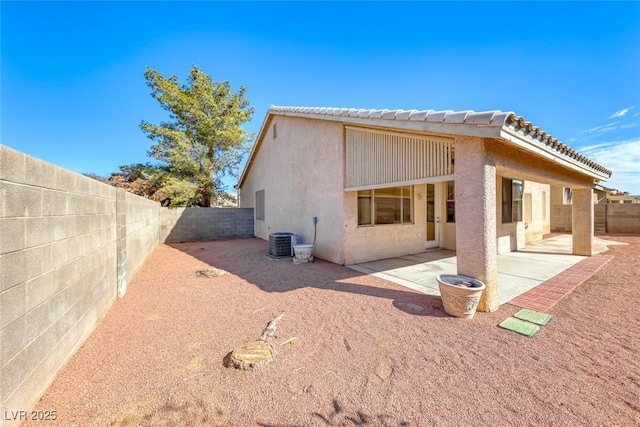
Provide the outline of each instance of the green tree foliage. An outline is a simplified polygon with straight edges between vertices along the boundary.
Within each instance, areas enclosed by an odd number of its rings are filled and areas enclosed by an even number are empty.
[[[221,179],[226,173],[234,177],[242,157],[248,150],[248,143],[253,138],[242,129],[242,124],[252,119],[253,111],[245,97],[245,88],[241,86],[236,94],[232,93],[229,82],[217,82],[193,65],[186,83],[182,85],[176,75],[166,78],[157,71],[148,68],[144,73],[152,95],[169,114],[170,121],[153,124],[143,121],[140,127],[154,143],[148,154],[160,163],[153,171],[146,170],[147,178],[159,184],[159,190],[169,197],[172,206],[211,206],[213,202],[221,197],[225,189]]]

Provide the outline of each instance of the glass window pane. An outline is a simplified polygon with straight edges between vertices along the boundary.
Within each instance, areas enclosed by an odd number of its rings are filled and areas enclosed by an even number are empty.
[[[372,225],[372,205],[371,190],[366,190],[364,191],[358,191],[358,225]]]
[[[448,181],[446,184],[447,195],[446,208],[447,219],[446,220],[447,223],[455,223],[455,188],[454,181]]]
[[[426,214],[428,222],[435,222],[435,184],[426,184]]]
[[[402,221],[404,224],[408,224],[412,223],[412,205],[411,200],[410,198],[407,198],[403,199],[403,217]]]
[[[451,147],[451,173],[454,174],[455,172],[455,147]]]
[[[454,181],[449,181],[446,183],[447,193],[447,201],[454,201],[455,199],[455,192]]]
[[[502,178],[502,223],[512,223],[512,180],[507,178]]]
[[[513,211],[512,220],[515,222],[522,221],[523,215],[523,205],[522,201],[523,197],[523,186],[522,181],[516,180],[512,180],[512,213]]]
[[[255,193],[255,214],[256,220],[265,220],[265,190],[260,190]]]
[[[388,188],[382,188],[374,190],[375,195],[376,199],[378,197],[400,197],[401,195],[401,191],[402,191],[401,187],[390,187]]]
[[[380,197],[377,189],[374,194],[375,214],[375,224],[392,224],[401,222],[400,213],[401,215],[401,198],[397,197]]]

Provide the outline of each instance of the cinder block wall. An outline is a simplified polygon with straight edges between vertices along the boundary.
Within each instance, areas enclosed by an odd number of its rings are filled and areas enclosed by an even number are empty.
[[[118,295],[124,295],[129,281],[160,241],[198,241],[253,236],[253,209],[193,208],[171,209],[161,208],[159,204],[0,145],[0,391],[1,415],[27,411],[33,406],[61,368],[98,324]],[[12,425],[18,423],[1,416],[0,425]]]
[[[3,411],[28,410],[50,383],[57,372],[96,326],[116,297],[116,189],[93,180],[0,145],[0,392]]]
[[[607,232],[616,233],[640,233],[640,204],[636,203],[624,204],[614,204],[606,204]]]
[[[160,220],[161,207],[159,203],[134,195],[118,188],[117,201],[117,230],[118,242],[117,246],[118,256],[118,293],[121,297],[125,293],[128,279],[133,277],[146,258],[154,249],[159,242]]]
[[[640,233],[640,204],[636,203],[630,204],[616,204],[596,205],[594,208],[606,210],[606,224],[607,232],[612,233]],[[572,232],[572,205],[555,205],[551,207],[551,231],[559,231]]]
[[[160,240],[168,243],[175,242],[205,241],[254,236],[254,208],[171,208],[161,210],[161,221]]]
[[[550,231],[563,231],[570,232],[572,229],[572,205],[552,205],[550,209]]]
[[[114,301],[118,291],[124,295],[126,284],[159,242],[160,210],[159,204],[0,145],[0,397],[2,412],[28,410],[46,389],[59,370],[94,329]],[[2,417],[1,425],[16,424]]]

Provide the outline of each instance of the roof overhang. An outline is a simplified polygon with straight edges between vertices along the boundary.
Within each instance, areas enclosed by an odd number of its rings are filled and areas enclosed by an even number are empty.
[[[460,135],[499,139],[524,150],[587,176],[597,181],[606,181],[611,175],[611,171],[580,154],[512,112],[492,111],[481,112],[467,111],[402,110],[308,107],[289,107],[271,106],[267,112],[248,160],[238,182],[237,187],[241,188],[258,150],[274,116],[283,116],[332,121],[357,126],[392,129],[397,131],[418,132],[451,136]]]

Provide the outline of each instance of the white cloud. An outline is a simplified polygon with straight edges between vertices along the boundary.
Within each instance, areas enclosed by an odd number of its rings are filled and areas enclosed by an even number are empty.
[[[615,121],[607,124],[583,130],[582,132],[589,134],[598,133],[602,133],[612,131],[617,129],[620,122],[619,121]]]
[[[631,106],[631,107],[626,108],[616,112],[607,118],[611,119],[614,118],[621,117],[625,116],[631,109],[635,108],[635,106]]]
[[[594,161],[609,169],[613,172],[612,177],[606,185],[607,186],[614,187],[622,191],[628,191],[633,194],[640,194],[640,136],[628,140],[607,142],[581,147],[578,151]]]
[[[625,124],[620,126],[620,129],[626,129],[633,128],[638,126],[638,123],[632,123],[628,124]]]

